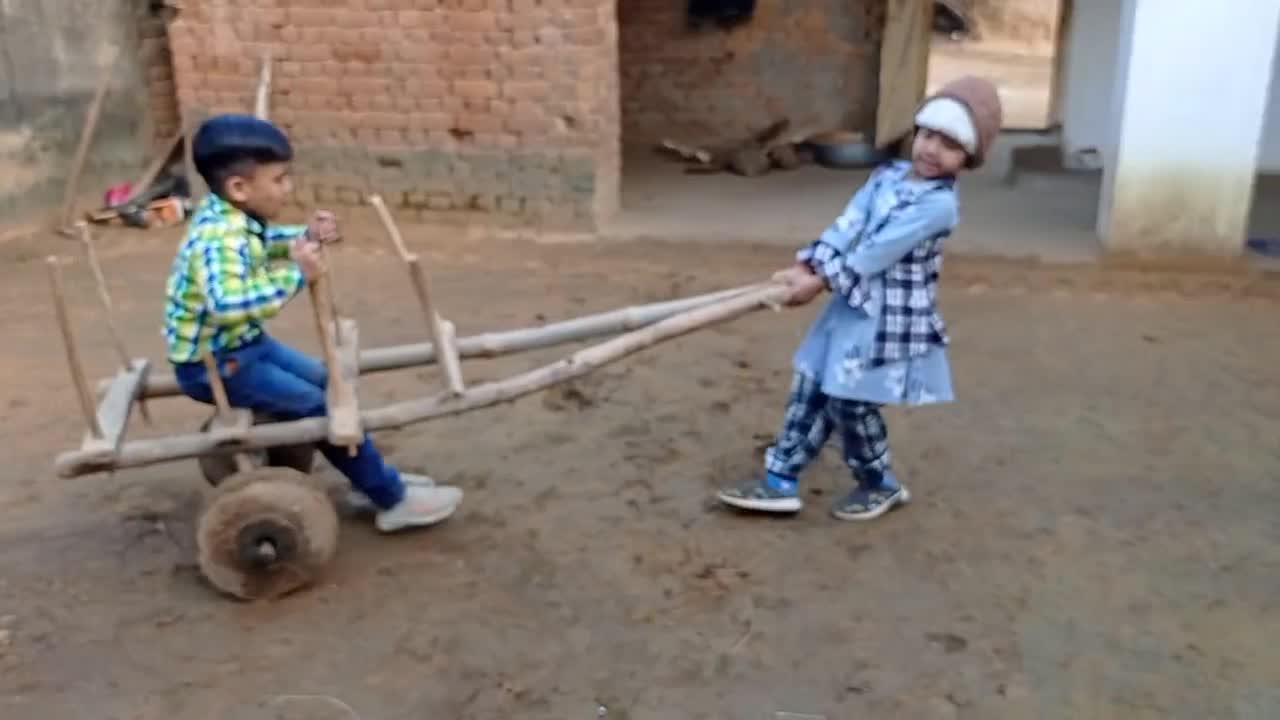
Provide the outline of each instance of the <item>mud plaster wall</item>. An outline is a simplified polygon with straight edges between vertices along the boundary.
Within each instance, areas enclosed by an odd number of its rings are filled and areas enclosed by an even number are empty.
[[[606,0],[294,0],[287,5],[222,0],[188,0],[169,28],[179,100],[197,112],[244,111],[250,108],[261,56],[269,49],[276,60],[271,116],[289,132],[299,150],[295,170],[302,204],[354,204],[374,190],[405,214],[431,220],[477,213],[542,226],[588,226],[616,209],[619,166],[615,30],[613,2]]]
[[[618,0],[624,143],[647,144],[668,137],[694,142],[709,142],[739,138],[785,115],[797,123],[873,131],[878,90],[879,50],[885,15],[885,0],[759,0],[752,21],[728,32],[710,28],[695,31],[687,28],[683,0]]]
[[[137,167],[150,132],[138,52],[138,8],[144,4],[133,0],[0,0],[0,179],[0,222],[22,221],[59,203],[87,109],[100,76],[99,63],[109,48],[122,48],[81,186],[86,192],[99,190],[111,181],[129,177]]]

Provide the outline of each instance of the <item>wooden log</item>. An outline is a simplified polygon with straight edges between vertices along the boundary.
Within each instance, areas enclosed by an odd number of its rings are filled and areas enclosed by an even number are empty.
[[[703,148],[690,146],[671,139],[663,139],[657,146],[658,150],[674,155],[680,159],[705,165],[711,163],[714,157],[712,151]]]
[[[333,444],[346,447],[354,454],[356,447],[362,442],[363,432],[359,420],[359,410],[354,387],[347,387],[341,368],[335,335],[346,335],[342,321],[336,319],[332,306],[327,270],[309,284],[314,316],[328,374],[326,389],[327,423],[329,427],[327,434],[329,441]],[[355,353],[354,338],[347,339],[343,340],[352,342]]]
[[[183,141],[185,131],[180,131],[163,144],[163,148],[133,185],[127,198],[126,203],[132,202],[139,198],[156,179],[172,157],[174,152]]]
[[[445,377],[448,390],[456,396],[466,389],[462,377],[457,347],[445,331],[442,319],[434,307],[430,294],[429,281],[417,255],[409,252],[398,227],[381,197],[375,193],[369,197],[370,204],[375,208],[387,235],[402,260],[406,265],[418,300],[428,326],[429,335],[435,347],[439,349],[440,364]]]
[[[504,380],[473,386],[459,397],[448,394],[406,401],[363,412],[361,416],[365,431],[390,429],[504,403],[578,377],[658,343],[785,301],[791,291],[785,287],[773,285],[669,317],[648,327],[618,337],[579,352],[566,359]],[[219,449],[208,434],[195,434],[129,442],[111,463],[94,462],[79,451],[65,452],[56,459],[55,467],[60,477],[72,477],[107,470],[150,465],[202,455]],[[233,447],[238,451],[321,441],[328,434],[328,422],[324,417],[301,420],[253,426]]]
[[[332,278],[332,269],[327,246],[320,244],[319,251],[322,263],[325,268],[325,279],[323,285],[327,300],[330,320],[338,318],[341,314],[341,309],[337,301]],[[344,344],[343,331],[344,327],[341,323],[334,322],[330,327],[335,348]]]
[[[55,312],[62,337],[73,384],[76,390],[88,431],[93,438],[99,439],[103,438],[103,432],[98,422],[96,409],[81,360],[79,349],[74,336],[65,297],[65,290],[60,261],[56,256],[48,256],[47,261]]]
[[[256,91],[254,111],[255,116],[264,120],[269,120],[269,103],[272,81],[272,64],[273,60],[271,52],[267,51],[264,55]]]
[[[95,437],[92,433],[88,434],[82,447],[87,451],[101,454],[106,460],[117,453],[124,439],[133,405],[138,399],[151,363],[145,359],[137,359],[130,362],[128,366],[119,371],[98,407],[96,413],[97,423],[102,432],[102,437]]]
[[[326,402],[329,421],[329,441],[336,445],[348,447],[352,454],[363,441],[363,430],[360,417],[357,388],[359,373],[358,346],[358,328],[356,322],[349,318],[337,318],[335,322],[341,326],[342,344],[336,347],[335,358],[336,375],[341,379],[336,385],[332,384],[327,388]]]
[[[202,357],[210,390],[214,400],[217,413],[212,428],[233,430],[238,436],[243,437],[253,423],[252,411],[242,408],[238,413],[232,408],[215,358],[212,353],[205,353]],[[244,452],[237,452],[232,455],[238,472],[246,472],[254,469],[254,463]]]
[[[90,148],[98,126],[101,114],[110,85],[118,53],[112,53],[111,58],[104,63],[101,69],[95,93],[86,112],[85,120],[67,179],[61,213],[59,229],[65,232],[70,228],[81,181]]]
[[[457,340],[457,346],[460,358],[491,358],[586,340],[595,337],[638,329],[680,313],[759,289],[764,285],[750,285],[682,299],[635,306],[590,315],[537,327],[487,333]],[[360,374],[384,372],[428,365],[437,361],[435,346],[429,342],[363,350],[359,355]],[[143,393],[147,398],[168,397],[181,395],[175,376],[151,374]],[[100,391],[105,391],[109,380],[99,384]]]

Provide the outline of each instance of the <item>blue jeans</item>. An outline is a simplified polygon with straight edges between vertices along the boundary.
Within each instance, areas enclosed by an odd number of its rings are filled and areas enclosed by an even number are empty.
[[[325,392],[327,373],[323,363],[265,335],[235,349],[219,353],[215,357],[231,406],[270,415],[279,420],[293,420],[326,415]],[[398,470],[386,463],[366,434],[355,456],[351,456],[346,448],[323,442],[316,444],[325,458],[376,505],[384,509],[392,507],[403,498],[405,490]],[[213,405],[212,393],[203,362],[175,364],[175,374],[181,390],[192,399]]]

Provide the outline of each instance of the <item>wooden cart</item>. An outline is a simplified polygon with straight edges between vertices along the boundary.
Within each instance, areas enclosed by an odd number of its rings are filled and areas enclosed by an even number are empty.
[[[787,298],[787,289],[768,282],[690,298],[627,308],[536,327],[459,338],[433,305],[427,276],[417,256],[409,252],[385,205],[375,196],[370,199],[408,272],[423,312],[429,343],[360,350],[357,322],[335,313],[328,278],[322,277],[308,287],[328,371],[327,416],[283,421],[231,407],[215,367],[210,373],[217,413],[196,432],[127,441],[126,430],[135,405],[146,420],[146,400],[181,395],[173,375],[152,374],[149,361],[135,358],[125,348],[112,319],[112,303],[87,225],[78,226],[120,363],[118,373],[92,388],[86,379],[63,291],[63,267],[56,257],[48,258],[55,307],[74,384],[88,430],[80,447],[61,453],[54,464],[59,475],[66,478],[195,458],[206,481],[213,487],[197,523],[197,544],[201,571],[216,588],[241,599],[275,598],[314,582],[337,550],[338,514],[322,483],[310,475],[317,441],[355,448],[366,432],[396,428],[496,405],[572,380],[655,344],[767,307],[778,308]],[[376,408],[360,407],[358,385],[360,375],[435,364],[442,368],[444,390]],[[575,352],[559,361],[505,379],[466,386],[460,359],[494,357],[604,336],[617,336]]]

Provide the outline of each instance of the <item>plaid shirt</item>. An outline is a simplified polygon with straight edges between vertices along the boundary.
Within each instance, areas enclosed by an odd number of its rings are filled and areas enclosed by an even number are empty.
[[[865,307],[871,299],[872,285],[868,279],[878,275],[883,281],[883,294],[874,345],[867,361],[872,367],[923,355],[933,347],[949,343],[944,323],[937,309],[937,289],[942,263],[942,246],[957,221],[953,179],[906,182],[911,164],[899,161],[879,168],[836,221],[815,242],[797,252],[797,260],[810,265],[838,295],[843,296],[852,307]]]
[[[169,361],[180,364],[198,361],[206,351],[219,352],[237,348],[262,335],[261,322],[275,315],[306,284],[300,268],[289,259],[289,242],[306,232],[305,226],[266,226],[211,192],[196,209],[186,235],[173,262],[167,283],[164,331]]]

